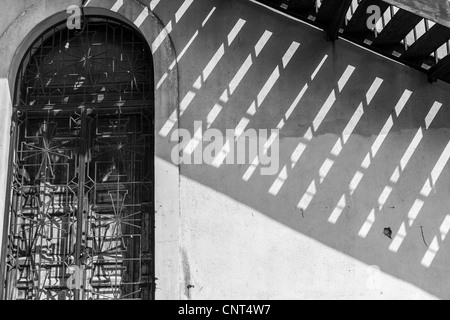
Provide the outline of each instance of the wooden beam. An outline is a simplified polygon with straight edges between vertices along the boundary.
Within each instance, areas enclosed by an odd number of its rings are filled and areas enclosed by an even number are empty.
[[[323,0],[319,11],[317,15],[316,21],[320,24],[324,26],[324,28],[327,32],[327,38],[332,41],[338,40],[339,32],[340,28],[343,26],[347,12],[350,7],[352,0]]]
[[[407,11],[400,9],[394,16],[390,22],[389,22],[378,36],[373,42],[373,45],[379,45],[377,46],[388,45],[392,45],[399,44],[409,33],[423,18]]]
[[[345,29],[345,33],[358,35],[365,34],[372,31],[367,28],[367,22],[371,15],[370,13],[367,13],[367,9],[373,5],[380,7],[382,14],[389,8],[389,4],[381,0],[363,0],[359,5],[356,10]]]
[[[396,6],[400,8],[435,22],[441,24],[450,28],[450,1],[446,0],[386,0],[382,0],[385,2]]]
[[[443,77],[446,75],[450,74],[450,55],[447,55],[446,57],[442,59],[433,67],[429,70],[429,75],[428,73],[429,80],[430,82],[434,82]]]
[[[431,28],[421,37],[415,42],[412,45],[402,56],[402,58],[407,59],[415,59],[424,58],[431,55],[435,51],[447,41],[450,39],[450,29],[444,26],[436,24]]]

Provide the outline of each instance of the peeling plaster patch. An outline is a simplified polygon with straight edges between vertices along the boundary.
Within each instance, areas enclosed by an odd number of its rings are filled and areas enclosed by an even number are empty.
[[[391,228],[385,228],[384,231],[384,235],[390,239],[392,239],[392,236],[393,232]]]

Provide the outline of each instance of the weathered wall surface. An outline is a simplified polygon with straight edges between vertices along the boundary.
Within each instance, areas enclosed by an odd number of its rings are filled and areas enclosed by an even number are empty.
[[[325,41],[323,33],[301,23],[293,21],[248,1],[198,1],[171,34],[178,52],[199,28],[199,35],[180,62],[180,100],[195,93],[195,97],[181,117],[181,126],[194,134],[194,121],[203,121],[203,130],[219,104],[222,108],[210,127],[225,131],[248,121],[247,129],[274,129],[284,120],[280,135],[280,176],[261,176],[258,168],[249,178],[247,165],[224,165],[219,168],[208,165],[182,165],[181,170],[181,217],[184,284],[195,287],[185,291],[186,298],[376,298],[448,298],[447,252],[449,172],[448,166],[450,131],[447,122],[449,115],[449,86],[443,83],[427,84],[425,75],[342,41],[333,44]],[[257,56],[254,48],[266,30],[273,34]],[[287,65],[283,58],[294,41],[301,44]],[[207,73],[215,66],[199,91],[194,84],[208,65]],[[230,45],[229,40],[240,18],[246,21]],[[218,8],[202,29],[200,23],[213,5]],[[393,241],[384,235],[384,228],[391,228]],[[255,112],[246,113],[254,102],[258,107]],[[228,89],[228,102],[219,100]],[[223,44],[224,54],[216,55]],[[429,257],[435,253],[435,258],[431,264]],[[250,54],[251,66],[245,63]],[[373,277],[377,267],[382,271]]]
[[[169,34],[178,60],[177,68],[170,68],[171,59],[167,60],[158,44],[158,36],[169,39],[161,30],[153,30],[154,37],[148,41],[153,47],[156,70],[155,76],[158,116],[156,123],[158,154],[157,182],[166,204],[177,203],[168,212],[178,211],[165,220],[169,235],[157,247],[157,252],[169,244],[182,261],[174,280],[181,292],[171,296],[188,299],[231,298],[261,299],[270,298],[304,299],[313,298],[450,298],[449,260],[446,239],[449,228],[448,209],[450,140],[448,83],[428,84],[423,74],[380,57],[343,41],[327,43],[322,32],[246,0],[152,0],[154,13]],[[170,154],[176,143],[169,140],[177,126],[188,129],[194,136],[194,121],[203,121],[203,131],[209,125],[222,131],[247,123],[246,129],[280,129],[280,166],[276,176],[262,176],[258,167],[252,174],[248,165],[183,165],[178,169],[171,163]],[[62,1],[8,1],[11,10],[1,11],[0,35],[13,23],[12,13],[22,14],[24,9],[41,2],[47,5]],[[179,111],[165,100],[172,84],[171,70],[178,70]],[[178,268],[176,259],[160,264],[160,268]],[[119,1],[101,1],[103,6],[113,8]],[[383,233],[386,227],[392,230],[392,240]],[[134,0],[124,0],[123,10]],[[170,237],[174,227],[179,233]]]

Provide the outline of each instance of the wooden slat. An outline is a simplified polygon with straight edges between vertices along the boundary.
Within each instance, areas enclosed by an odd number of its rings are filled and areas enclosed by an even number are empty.
[[[311,10],[315,8],[315,0],[290,0],[289,3],[289,8],[290,10],[299,11],[307,11]]]
[[[432,28],[416,41],[402,56],[402,58],[407,59],[414,59],[423,58],[429,56],[447,41],[450,39],[450,29],[444,26],[437,24],[435,24]]]
[[[321,6],[317,15],[317,17],[316,21],[320,23],[329,25],[331,23],[339,9],[344,2],[343,0],[323,0]]]
[[[450,55],[449,55],[439,61],[436,65],[429,70],[429,82],[433,82],[444,77],[445,76],[450,74]]]
[[[319,11],[317,17],[316,21],[320,24],[324,26],[325,30],[327,30],[327,35],[329,40],[336,40],[338,37],[340,28],[343,26],[345,20],[346,14],[353,0],[323,0]]]
[[[375,40],[374,39],[373,45],[388,45],[399,44],[409,33],[423,18],[407,11],[400,9],[394,16],[392,19],[385,27]]]
[[[367,13],[367,10],[370,6],[375,5],[379,7],[383,13],[389,8],[389,4],[386,3],[381,0],[363,0],[357,8],[353,16],[350,20],[349,23],[345,29],[345,32],[349,34],[364,34],[370,31],[367,26],[367,22],[371,15]]]
[[[386,0],[382,0],[385,2],[396,6],[400,8],[435,22],[441,24],[450,28],[450,1],[446,0]]]

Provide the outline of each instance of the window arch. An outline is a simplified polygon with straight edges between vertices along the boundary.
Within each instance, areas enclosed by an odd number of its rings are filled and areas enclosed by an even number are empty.
[[[42,34],[27,52],[19,68],[16,84],[13,137],[14,149],[9,218],[6,287],[6,299],[152,299],[154,295],[154,122],[154,93],[152,57],[147,43],[138,32],[119,20],[86,15],[82,30],[69,30],[64,23],[54,26]]]

